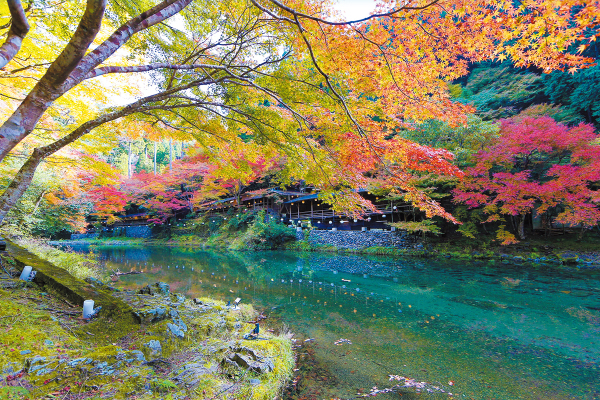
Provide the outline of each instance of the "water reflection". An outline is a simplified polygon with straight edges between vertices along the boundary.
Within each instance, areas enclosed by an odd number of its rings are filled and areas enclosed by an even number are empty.
[[[600,293],[600,273],[593,271],[577,271],[566,269],[534,269],[508,265],[496,266],[483,263],[460,263],[346,255],[298,254],[286,252],[238,253],[203,252],[185,248],[110,247],[93,249],[106,261],[107,268],[145,273],[121,277],[119,285],[136,288],[161,280],[169,283],[172,289],[192,296],[205,295],[232,301],[237,297],[253,303],[290,326],[303,344],[299,352],[311,359],[296,390],[287,394],[291,398],[347,398],[369,391],[372,386],[391,386],[387,375],[408,376],[450,390],[459,397],[481,399],[592,399],[600,397],[599,369]],[[448,394],[426,393],[430,398],[447,398]],[[335,345],[340,338],[348,339],[352,344]],[[414,397],[414,391],[407,391],[402,398]]]

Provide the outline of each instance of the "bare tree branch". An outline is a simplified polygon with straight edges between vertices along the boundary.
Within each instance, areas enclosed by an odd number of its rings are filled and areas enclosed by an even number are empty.
[[[339,22],[329,21],[323,19],[299,12],[292,8],[286,6],[278,0],[268,0],[281,9],[288,12],[294,16],[312,20],[316,22],[337,26],[354,24],[367,21],[375,18],[390,17],[403,11],[418,10],[422,10],[431,7],[441,0],[434,0],[422,6],[403,6],[399,8],[391,10],[389,12],[374,14],[364,18],[356,20]],[[264,9],[257,4],[255,0],[251,2],[264,11]],[[288,18],[288,22],[290,22]]]
[[[160,69],[183,70],[188,70],[208,68],[215,69],[224,69],[227,67],[210,64],[201,64],[179,65],[168,63],[156,63],[152,64],[137,66],[108,66],[97,68],[89,72],[84,79],[89,79],[108,74],[121,73],[126,73],[145,72]]]

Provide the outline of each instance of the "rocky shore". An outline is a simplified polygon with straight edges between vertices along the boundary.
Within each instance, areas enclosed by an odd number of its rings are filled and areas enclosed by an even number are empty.
[[[108,293],[131,307],[139,324],[123,327],[118,324],[129,324],[127,319],[119,321],[117,316],[99,315],[98,320],[89,322],[81,318],[81,307],[70,302],[50,287],[14,279],[18,270],[5,255],[0,283],[0,370],[0,398],[20,399],[50,397],[68,400],[88,398],[187,399],[207,399],[225,395],[233,399],[276,399],[291,375],[294,364],[291,336],[288,332],[268,332],[263,328],[258,340],[246,340],[242,337],[251,330],[258,315],[250,304],[232,308],[221,302],[205,298],[189,299],[179,293],[171,293],[168,285],[160,282],[137,291],[121,291],[93,278],[86,280],[91,289]],[[129,332],[122,336],[114,332]]]

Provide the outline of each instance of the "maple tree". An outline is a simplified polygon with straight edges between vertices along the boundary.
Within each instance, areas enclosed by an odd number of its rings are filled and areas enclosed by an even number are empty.
[[[124,195],[128,202],[142,207],[150,212],[154,216],[148,222],[162,224],[182,210],[193,211],[195,206],[204,200],[206,195],[202,189],[204,180],[209,170],[209,166],[196,156],[174,162],[172,170],[166,170],[161,174],[157,174],[142,172],[135,174],[121,185]]]
[[[596,225],[600,220],[600,192],[589,185],[600,180],[600,145],[597,141],[598,137],[592,125],[582,124],[572,127],[558,123],[550,117],[517,116],[512,119],[501,120],[499,136],[485,149],[475,154],[476,164],[466,170],[466,175],[454,192],[456,202],[462,202],[472,208],[481,207],[488,218],[485,222],[503,221],[507,217],[516,219],[515,226],[519,239],[525,239],[525,218],[534,211],[539,215],[556,215],[555,220],[560,223],[588,227]],[[515,243],[515,236],[504,229],[506,225],[501,225],[499,237],[504,244]]]
[[[0,199],[0,219],[4,217],[28,186],[38,165],[47,157],[112,121],[143,118],[168,131],[187,132],[207,149],[243,136],[257,144],[257,152],[268,154],[276,149],[288,160],[280,175],[282,183],[300,179],[323,190],[323,197],[338,207],[356,210],[371,206],[352,195],[352,189],[370,183],[369,171],[378,170],[376,182],[383,177],[429,214],[451,216],[412,184],[412,171],[429,170],[456,175],[450,153],[402,140],[387,140],[388,133],[431,118],[455,125],[463,123],[471,107],[452,101],[446,83],[466,74],[468,62],[509,58],[518,66],[534,65],[546,71],[567,68],[573,70],[590,66],[594,60],[577,54],[576,43],[581,51],[596,38],[600,9],[597,1],[550,1],[532,0],[518,4],[507,0],[445,0],[398,2],[390,0],[382,1],[376,13],[359,21],[340,21],[329,4],[319,1],[287,1],[267,0],[204,2],[197,0],[165,0],[160,2],[107,3],[114,18],[106,19],[107,1],[88,0],[76,32],[69,37],[56,33],[57,41],[64,50],[43,66],[23,65],[9,70],[10,75],[21,69],[35,78],[33,87],[23,84],[17,90],[25,99],[5,108],[5,117],[0,129],[0,157],[4,160],[11,150],[24,151],[28,157]],[[109,98],[99,108],[68,119],[45,119],[61,101],[94,81],[139,72],[154,73],[157,91],[150,95],[140,95],[127,105],[114,107]],[[30,136],[40,123],[56,124],[61,134],[37,141]],[[177,13],[185,29],[166,28],[161,24]],[[80,9],[67,1],[56,6],[58,11]],[[51,26],[39,13],[32,16],[43,28]],[[30,31],[25,38],[54,30]],[[119,58],[118,50],[130,54]]]

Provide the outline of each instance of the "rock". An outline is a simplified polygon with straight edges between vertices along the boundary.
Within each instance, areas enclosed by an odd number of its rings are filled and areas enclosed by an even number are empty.
[[[255,350],[245,347],[232,348],[233,353],[229,355],[222,360],[222,364],[227,364],[258,373],[267,373],[273,371],[274,365],[272,361],[268,359],[265,359],[256,354]]]
[[[156,358],[161,356],[162,352],[162,347],[160,341],[156,340],[150,340],[149,342],[144,345],[149,349],[150,356]]]
[[[176,321],[174,321],[183,332],[187,332],[188,329],[186,324],[180,319]]]
[[[83,364],[90,363],[94,360],[83,357],[84,358],[80,358],[72,360],[67,363],[68,366],[73,368],[80,364]]]
[[[154,294],[167,295],[170,293],[170,289],[169,285],[163,282],[158,282],[152,285],[148,285],[141,289],[140,289],[138,293],[141,294],[156,295]]]
[[[83,280],[95,287],[103,287],[105,284],[101,281],[95,278],[92,277],[88,277]]]
[[[154,295],[156,292],[153,286],[151,285],[147,285],[138,291],[139,294],[143,294]]]
[[[31,353],[31,350],[23,350],[19,353],[22,355],[26,355]]]
[[[184,385],[189,388],[197,386],[200,381],[207,375],[212,375],[216,370],[216,366],[211,366],[203,363],[198,359],[196,359],[191,362],[185,364],[177,370],[176,375],[173,379],[176,383]]]
[[[259,385],[261,383],[259,379],[256,379],[254,378],[249,380],[249,383],[254,386]]]
[[[129,355],[133,356],[133,357],[135,361],[144,362],[146,361],[144,354],[139,350],[133,350],[129,352]],[[160,347],[160,342],[159,345]]]
[[[54,345],[53,341],[52,341],[48,339],[47,338],[44,342],[46,346],[50,347],[54,346]]]
[[[12,362],[5,364],[2,368],[2,374],[13,374],[21,370],[21,364],[17,362]]]
[[[37,355],[30,359],[26,360],[26,362],[25,369],[26,369],[28,373],[32,373],[45,367],[52,363],[50,362],[52,361],[48,361],[46,357],[38,356]]]
[[[185,334],[183,330],[177,325],[170,323],[168,323],[167,326],[169,330],[175,337],[184,338],[185,336]]]
[[[557,254],[558,259],[564,264],[568,264],[570,265],[575,264],[579,261],[579,257],[578,254],[571,252],[563,252]]]
[[[204,303],[198,298],[194,298],[193,301],[193,303],[199,305],[203,305]]]
[[[170,293],[170,286],[167,284],[163,282],[157,282],[156,285],[160,293],[161,294],[165,295]]]
[[[159,322],[166,319],[168,316],[166,308],[162,307],[157,307],[151,309],[143,310],[139,310],[138,314],[143,323],[154,323]]]

